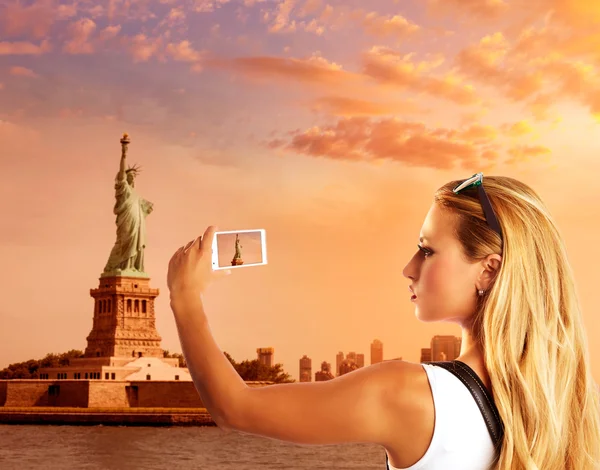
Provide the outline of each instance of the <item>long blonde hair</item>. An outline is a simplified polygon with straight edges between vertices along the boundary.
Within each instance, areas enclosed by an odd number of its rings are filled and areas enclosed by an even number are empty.
[[[482,298],[473,317],[473,333],[483,347],[485,364],[490,377],[494,399],[504,425],[504,438],[494,470],[600,470],[600,390],[592,377],[588,345],[574,279],[563,241],[555,222],[539,196],[528,185],[509,177],[485,176],[484,187],[501,225],[504,240],[488,226],[476,189],[453,193],[452,189],[463,181],[451,181],[435,193],[435,202],[456,215],[455,235],[462,245],[465,259],[476,262],[495,252],[503,257],[495,280]]]

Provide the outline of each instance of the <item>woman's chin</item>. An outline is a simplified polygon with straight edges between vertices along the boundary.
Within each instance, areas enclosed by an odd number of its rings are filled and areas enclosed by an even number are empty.
[[[423,322],[432,322],[437,321],[435,318],[430,315],[428,315],[424,309],[419,307],[420,306],[415,306],[415,315],[417,319]]]

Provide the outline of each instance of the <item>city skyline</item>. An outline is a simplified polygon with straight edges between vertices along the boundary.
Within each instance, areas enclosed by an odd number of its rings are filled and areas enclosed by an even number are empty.
[[[0,5],[0,185],[0,256],[4,263],[0,280],[0,366],[74,349],[84,350],[92,324],[94,300],[88,292],[95,287],[115,241],[114,179],[119,167],[119,139],[125,131],[131,138],[128,161],[142,166],[135,188],[155,206],[148,217],[145,269],[158,292],[155,323],[165,350],[181,352],[166,285],[167,263],[176,249],[214,224],[221,230],[266,229],[268,265],[240,269],[210,287],[204,302],[217,345],[236,359],[253,358],[259,345],[272,345],[285,370],[298,380],[298,357],[331,358],[330,351],[365,351],[374,337],[386,344],[386,355],[418,363],[423,346],[435,335],[460,336],[460,327],[451,323],[424,323],[417,320],[402,270],[416,252],[421,226],[436,189],[451,180],[461,180],[477,173],[512,176],[531,186],[546,203],[564,237],[580,299],[595,381],[600,382],[600,306],[594,262],[600,255],[597,239],[600,192],[600,140],[591,138],[600,130],[598,35],[592,26],[600,17],[600,6],[553,0],[518,9],[506,2],[461,2],[457,0],[378,2],[299,0],[252,0],[110,3],[109,8],[83,1],[23,2],[8,0]]]

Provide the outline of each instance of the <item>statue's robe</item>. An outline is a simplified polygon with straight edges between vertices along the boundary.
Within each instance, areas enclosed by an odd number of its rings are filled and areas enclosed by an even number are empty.
[[[144,252],[146,241],[146,227],[145,218],[148,214],[151,203],[140,197],[134,188],[127,182],[125,173],[119,172],[115,179],[115,193],[116,201],[113,211],[116,216],[117,238],[105,267],[104,272],[110,272],[120,270],[134,269],[140,272],[144,272]]]

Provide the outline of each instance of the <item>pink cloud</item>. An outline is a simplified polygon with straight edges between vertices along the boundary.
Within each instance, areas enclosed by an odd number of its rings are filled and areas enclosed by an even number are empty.
[[[240,57],[230,61],[214,58],[206,61],[212,66],[232,69],[245,75],[259,80],[276,78],[284,80],[292,79],[301,82],[335,86],[339,87],[357,78],[356,75],[344,70],[340,65],[329,61],[319,55],[315,54],[309,57],[300,59],[268,56],[256,57]]]
[[[362,21],[365,32],[374,36],[383,37],[390,36],[398,38],[402,38],[413,34],[420,30],[419,26],[411,22],[401,15],[390,15],[386,16],[380,15],[375,12],[367,13]]]
[[[56,19],[56,12],[51,1],[48,0],[34,1],[30,6],[23,6],[20,2],[14,1],[0,6],[0,20],[1,32],[0,37],[7,38],[25,36],[35,39],[42,39],[47,36]]]
[[[475,18],[482,19],[496,19],[502,14],[507,12],[509,8],[509,4],[503,0],[428,0],[428,12],[438,14],[454,14],[461,11]]]
[[[94,49],[90,39],[96,28],[96,23],[92,20],[88,18],[83,18],[70,24],[68,30],[69,37],[63,47],[63,51],[70,54],[90,54],[94,52]]]
[[[387,47],[375,46],[363,55],[363,73],[380,83],[412,91],[423,92],[439,98],[446,99],[461,104],[473,104],[479,101],[474,89],[471,85],[462,83],[460,78],[451,74],[439,77],[428,73],[442,64],[444,60],[442,56],[436,56],[431,59],[419,62],[413,61],[413,54],[402,54]]]
[[[44,40],[38,45],[37,45],[27,41],[5,42],[7,41],[0,42],[0,55],[40,55],[48,52],[52,49],[48,40]]]
[[[12,75],[17,76],[21,76],[34,78],[38,77],[38,75],[30,69],[25,67],[18,66],[14,66],[9,69],[9,73]]]
[[[144,34],[140,33],[131,38],[126,39],[129,43],[129,49],[134,59],[134,62],[143,62],[147,61],[154,56],[161,57],[160,49],[163,42],[162,38],[158,37],[152,38],[148,37]]]
[[[99,39],[103,41],[109,40],[117,36],[121,30],[121,25],[113,25],[105,27],[100,33],[99,38]]]
[[[448,169],[458,166],[468,167],[477,164],[482,159],[497,159],[496,145],[490,145],[496,134],[489,129],[479,126],[458,130],[442,128],[429,129],[423,123],[407,122],[394,118],[375,120],[363,117],[339,119],[336,124],[313,127],[305,131],[291,131],[291,138],[276,138],[266,143],[272,148],[278,148],[318,157],[323,157],[340,160],[371,161],[387,159],[403,163],[408,166]]]
[[[423,108],[411,101],[406,100],[401,102],[395,101],[378,102],[355,98],[336,96],[328,96],[317,99],[312,103],[311,108],[317,112],[323,112],[330,115],[347,117],[354,116],[365,116],[388,115],[400,113],[408,113],[412,114],[425,112]]]

